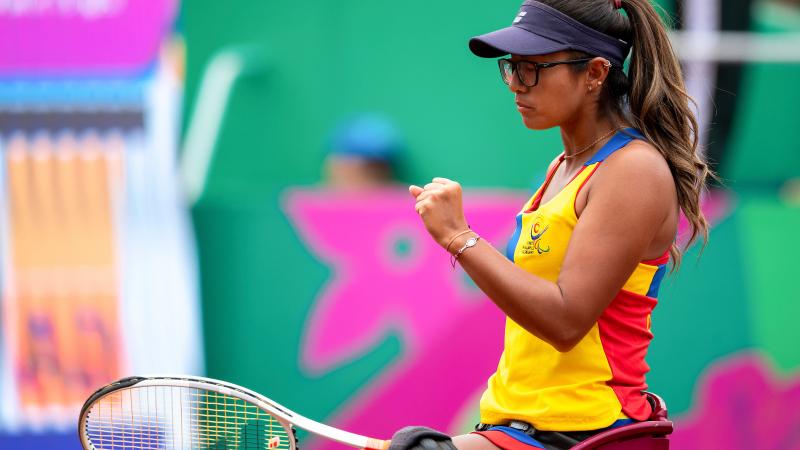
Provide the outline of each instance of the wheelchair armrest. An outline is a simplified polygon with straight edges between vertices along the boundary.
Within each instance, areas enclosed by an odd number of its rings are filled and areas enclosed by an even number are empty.
[[[652,413],[649,420],[668,420],[668,414],[667,407],[665,401],[661,397],[654,393],[647,391],[643,391],[643,393],[646,397],[652,408]]]
[[[650,436],[663,436],[669,434],[673,431],[673,422],[666,420],[658,420],[654,421],[646,421],[611,429],[598,434],[583,441],[571,449],[573,450],[586,450],[595,448],[601,445],[619,441],[628,438]]]

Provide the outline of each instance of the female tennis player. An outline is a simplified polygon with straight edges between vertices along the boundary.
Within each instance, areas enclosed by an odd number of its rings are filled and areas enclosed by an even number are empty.
[[[479,229],[470,229],[462,210],[462,192],[459,183],[440,177],[422,187],[410,186],[416,209],[429,233],[507,316],[504,351],[480,401],[481,423],[475,433],[450,438],[427,428],[406,428],[395,434],[392,450],[454,445],[459,450],[489,450],[566,449],[607,428],[648,419],[653,411],[644,394],[647,350],[651,339],[650,319],[668,263],[679,264],[681,251],[675,243],[681,210],[690,224],[689,244],[699,235],[707,240],[707,225],[700,208],[700,198],[709,169],[697,152],[697,127],[678,63],[659,15],[647,0],[525,0],[511,26],[470,39],[469,48],[477,57],[499,58],[500,76],[510,89],[524,125],[532,131],[560,127],[564,150],[551,164],[544,183],[516,217],[516,229],[504,256],[481,238]],[[622,65],[630,53],[630,65],[627,74]],[[525,142],[508,142],[509,146],[526,146]]]

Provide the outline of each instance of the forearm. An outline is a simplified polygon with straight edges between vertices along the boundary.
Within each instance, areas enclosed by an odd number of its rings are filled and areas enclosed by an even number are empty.
[[[458,261],[466,272],[483,292],[509,317],[529,332],[544,340],[560,350],[568,350],[584,332],[571,310],[558,285],[528,272],[516,265],[495,249],[486,240],[480,240],[476,246],[467,250],[459,257]],[[461,244],[470,236],[466,236],[457,243]]]
[[[569,302],[562,286],[531,274],[509,261],[485,241],[478,241],[477,246],[466,248],[459,258],[459,262],[481,290],[485,293],[513,320],[525,329],[562,351],[568,350],[580,340],[591,325],[591,309],[576,302]],[[443,178],[435,178],[423,188],[412,185],[408,190],[416,200],[415,208],[433,239],[452,253],[461,249],[474,232],[461,233],[468,228],[463,214],[461,186],[457,183]]]

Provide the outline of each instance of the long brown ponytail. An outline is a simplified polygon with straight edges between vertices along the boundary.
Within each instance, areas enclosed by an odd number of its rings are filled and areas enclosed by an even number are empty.
[[[691,227],[691,234],[687,242],[687,247],[700,235],[706,243],[708,237],[708,225],[701,209],[700,199],[709,171],[707,164],[697,153],[698,141],[698,124],[690,106],[693,101],[686,91],[680,66],[673,50],[666,31],[659,15],[647,0],[623,0],[622,5],[631,23],[633,48],[629,71],[630,88],[628,102],[633,123],[663,155],[668,163],[676,183],[678,202]],[[680,264],[681,250],[674,244],[670,250],[676,268]]]
[[[708,238],[708,225],[700,207],[700,200],[708,176],[713,176],[704,160],[698,154],[698,124],[690,105],[694,103],[686,91],[680,65],[671,45],[667,32],[660,16],[648,0],[621,0],[623,14],[608,0],[538,0],[597,30],[632,44],[632,52],[627,76],[619,66],[611,69],[600,100],[603,111],[630,122],[659,150],[668,163],[676,184],[679,207],[690,224],[691,233],[686,243],[686,248],[700,236],[705,243]],[[674,268],[680,265],[682,251],[675,243],[670,250]]]

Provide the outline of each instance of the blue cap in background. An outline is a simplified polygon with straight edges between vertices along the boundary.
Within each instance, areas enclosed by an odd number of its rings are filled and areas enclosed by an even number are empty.
[[[328,155],[335,156],[361,158],[372,161],[391,163],[405,148],[405,143],[395,123],[385,116],[377,113],[367,113],[356,116],[341,123],[332,134],[328,148]]]

